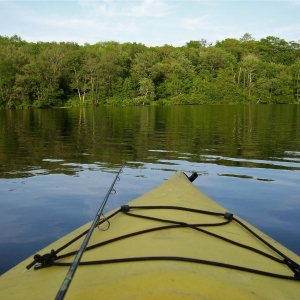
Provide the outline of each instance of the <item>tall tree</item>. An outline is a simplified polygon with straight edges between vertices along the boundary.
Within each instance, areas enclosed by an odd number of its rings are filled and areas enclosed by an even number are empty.
[[[215,78],[217,75],[217,71],[222,68],[225,68],[229,66],[235,61],[234,56],[222,49],[217,47],[208,47],[205,52],[204,51],[201,55],[201,59],[200,63],[202,67],[203,68],[209,70],[213,75]]]
[[[150,78],[142,78],[139,82],[139,91],[141,96],[147,100],[154,100],[155,96],[155,90],[153,82]]]
[[[25,95],[29,105],[32,105],[38,107],[48,107],[57,105],[61,105],[61,96],[63,92],[60,87],[60,78],[62,70],[64,55],[65,55],[56,43],[45,43],[42,50],[36,58],[31,56],[29,63],[22,68],[22,73],[15,77],[19,87],[19,93]]]
[[[132,63],[131,74],[132,79],[134,84],[138,87],[139,80],[142,78],[148,78],[153,80],[153,66],[160,61],[158,53],[153,49],[149,49],[149,50],[137,53],[136,53]]]
[[[295,62],[292,67],[293,69],[293,74],[295,94],[295,98],[298,104],[300,101],[300,58],[298,58]]]
[[[241,65],[243,69],[243,87],[246,88],[247,86],[248,96],[250,97],[255,84],[255,73],[257,69],[258,65],[260,61],[255,55],[250,54],[250,55],[245,56],[242,60],[242,64]]]

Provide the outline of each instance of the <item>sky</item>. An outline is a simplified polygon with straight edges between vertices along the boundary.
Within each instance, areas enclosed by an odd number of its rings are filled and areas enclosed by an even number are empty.
[[[195,0],[66,0],[54,0],[50,1],[42,0],[29,1],[23,0],[0,0],[0,35],[9,37],[16,35],[29,42],[47,41],[66,42],[74,42],[82,45],[86,43],[91,44],[108,41],[116,41],[121,43],[130,42],[142,43],[148,46],[161,46],[167,44],[177,46],[185,45],[188,41],[204,39],[213,44],[217,41],[221,41],[227,38],[240,38],[246,33],[250,33],[254,39],[258,40],[269,36],[274,36],[290,41],[300,42],[300,0],[267,0],[263,1],[251,0],[247,1],[237,0],[221,0],[217,1]]]

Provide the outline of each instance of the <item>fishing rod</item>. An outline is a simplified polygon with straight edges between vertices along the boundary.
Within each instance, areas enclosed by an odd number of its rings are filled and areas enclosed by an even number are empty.
[[[55,300],[62,300],[64,297],[70,284],[79,263],[87,245],[92,234],[94,229],[103,213],[104,208],[110,195],[114,190],[114,186],[116,182],[119,178],[119,176],[126,162],[124,162],[122,166],[120,168],[116,176],[99,208],[92,224],[81,246],[76,255],[74,260],[69,269],[68,273],[67,273],[63,282],[56,296]]]

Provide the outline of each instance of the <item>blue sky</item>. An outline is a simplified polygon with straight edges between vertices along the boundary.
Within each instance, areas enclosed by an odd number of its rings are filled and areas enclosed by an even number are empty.
[[[19,0],[0,0],[0,35],[7,36],[18,35],[24,40],[33,42],[42,41],[71,41],[81,44],[88,43],[92,44],[102,41],[135,42],[142,43],[151,46],[170,44],[176,46],[184,45],[187,41],[205,39],[211,43],[228,38],[239,38],[248,32],[257,40],[269,36],[275,36],[290,41],[300,42],[300,0],[273,1],[269,0],[261,1],[222,0],[216,1],[194,0],[100,0],[97,1],[85,0],[46,1],[42,0],[31,1]]]

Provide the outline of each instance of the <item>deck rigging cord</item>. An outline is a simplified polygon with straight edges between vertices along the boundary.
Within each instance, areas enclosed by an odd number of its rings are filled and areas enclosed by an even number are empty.
[[[178,261],[210,265],[242,271],[272,277],[290,280],[295,280],[300,281],[300,265],[288,257],[257,234],[241,221],[235,217],[232,213],[226,212],[215,212],[190,208],[174,206],[134,206],[124,205],[109,215],[98,219],[94,227],[99,226],[105,222],[109,223],[115,217],[119,214],[123,214],[129,217],[152,220],[153,222],[166,223],[166,225],[154,226],[143,230],[132,232],[122,235],[91,245],[85,247],[85,251],[110,244],[116,241],[122,240],[136,236],[146,234],[151,232],[179,228],[189,228],[203,234],[206,234],[223,241],[253,252],[277,263],[285,265],[292,271],[293,275],[279,274],[267,271],[250,268],[232,264],[214,261],[210,261],[198,258],[171,256],[156,256],[130,257],[90,261],[78,261],[78,265],[88,265],[120,263],[143,261],[156,261],[161,260]],[[251,235],[263,243],[277,255],[275,256],[260,250],[214,233],[204,228],[215,226],[225,226],[234,222],[245,230]],[[179,210],[193,213],[211,215],[217,218],[216,222],[209,223],[193,224],[176,220],[155,217],[144,214],[139,214],[138,211],[147,211],[160,210]],[[85,235],[89,234],[89,229],[82,233],[58,249],[44,255],[35,255],[35,261],[28,266],[31,267],[38,262],[34,269],[36,270],[52,266],[73,266],[69,263],[57,262],[61,259],[72,256],[79,252],[75,251],[60,255],[57,254]]]
[[[110,195],[113,191],[115,194],[114,186],[116,182],[116,181],[120,179],[119,176],[125,164],[125,161],[123,164],[116,175],[114,180],[109,189],[98,210],[92,223],[92,224],[87,232],[84,240],[74,259],[73,263],[70,266],[68,273],[67,273],[63,282],[57,294],[55,300],[59,300],[63,299],[65,295],[73,277],[80,262],[82,256],[85,250],[95,227],[100,225],[99,221],[102,215],[103,217],[103,211]],[[105,216],[103,220],[104,223],[107,219]],[[55,255],[52,250],[51,252]]]
[[[168,260],[181,261],[211,265],[253,273],[277,278],[293,280],[300,280],[300,266],[280,251],[271,245],[242,222],[233,216],[233,214],[227,212],[223,213],[200,210],[174,206],[134,206],[124,205],[106,218],[106,220],[110,220],[121,212],[130,217],[142,218],[165,223],[172,224],[168,225],[154,227],[126,234],[86,247],[85,251],[88,251],[121,240],[136,236],[145,234],[156,231],[187,227],[197,231],[211,236],[258,254],[274,261],[278,263],[286,265],[294,274],[294,276],[284,275],[225,263],[200,259],[174,256],[156,256],[119,258],[103,260],[80,262],[79,265],[90,265],[129,262],[163,260]],[[223,226],[231,223],[235,222],[241,226],[247,231],[262,242],[280,256],[281,258],[272,255],[262,251],[211,232],[199,227]],[[221,217],[225,219],[215,223],[190,224],[188,223],[172,220],[157,218],[149,216],[141,215],[130,212],[136,210],[156,210],[159,209],[180,210],[195,213],[213,215],[217,217]],[[87,230],[69,242],[55,251],[53,250],[48,254],[41,257],[39,264],[35,266],[35,270],[53,266],[70,266],[70,263],[56,262],[59,260],[76,254],[76,250],[59,256],[57,254],[86,234]],[[99,223],[105,222],[105,220],[101,220]],[[48,256],[52,256],[50,260]]]

